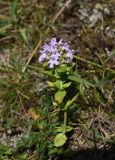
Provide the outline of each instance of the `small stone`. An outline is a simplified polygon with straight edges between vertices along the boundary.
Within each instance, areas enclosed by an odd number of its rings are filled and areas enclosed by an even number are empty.
[[[95,9],[94,8],[93,13],[89,18],[90,23],[91,21],[90,26],[90,27],[94,27],[97,21],[99,20],[103,21],[103,17],[102,12],[99,11]]]
[[[8,129],[7,132],[9,134],[13,133],[12,132],[11,129]]]
[[[104,12],[107,16],[108,15],[110,14],[110,10],[108,8],[104,8]]]
[[[95,6],[95,8],[99,10],[99,9],[102,10],[103,10],[103,8],[101,4],[99,3],[98,2]]]

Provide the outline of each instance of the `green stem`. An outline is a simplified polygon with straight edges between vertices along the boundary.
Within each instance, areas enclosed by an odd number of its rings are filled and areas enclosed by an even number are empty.
[[[67,121],[67,111],[65,109],[64,114],[64,135],[66,133],[66,129]]]

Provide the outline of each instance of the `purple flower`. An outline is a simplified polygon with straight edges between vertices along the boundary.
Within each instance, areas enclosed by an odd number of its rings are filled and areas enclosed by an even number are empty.
[[[43,46],[44,51],[48,51],[49,50],[49,46],[46,42]]]
[[[73,58],[73,56],[74,50],[72,50],[68,49],[67,52],[67,57],[70,58],[71,61]]]
[[[63,43],[62,47],[62,51],[63,50],[67,51],[69,49],[69,45],[67,43]]]
[[[51,54],[50,58],[53,59],[58,59],[60,55],[58,52],[56,53]]]
[[[59,64],[58,59],[59,61],[59,55],[61,54],[57,53],[56,54],[52,54],[50,57],[50,60],[48,62],[50,68],[53,68],[55,66],[53,65],[58,65]]]
[[[54,65],[58,65],[59,64],[58,59],[50,59],[48,62],[50,68],[54,68]]]
[[[41,54],[38,60],[40,62],[44,61],[46,58],[47,57],[46,52],[42,51],[40,51],[40,55]]]
[[[71,50],[68,44],[69,43],[64,43],[61,38],[58,42],[56,38],[52,38],[49,43],[45,43],[42,48],[44,49],[39,52],[40,54],[38,61],[41,62],[45,60],[46,61],[50,68],[54,68],[56,66],[54,65],[59,65],[59,63],[71,63],[73,58],[74,50]]]
[[[48,51],[51,53],[56,53],[58,51],[57,46],[50,46]]]
[[[52,38],[49,44],[52,46],[55,46],[57,43],[56,38]]]
[[[52,38],[49,44],[49,49],[47,50],[51,53],[54,53],[58,51],[56,38]]]

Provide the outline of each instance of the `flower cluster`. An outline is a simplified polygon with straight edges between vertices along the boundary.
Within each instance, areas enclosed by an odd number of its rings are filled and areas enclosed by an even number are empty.
[[[72,62],[74,50],[71,50],[68,44],[63,42],[61,39],[58,42],[56,38],[52,38],[49,43],[45,43],[43,46],[43,50],[40,50],[39,54],[40,52],[40,55],[38,61],[41,62],[46,61],[50,68],[54,68],[55,65],[59,65],[61,63],[70,63]]]

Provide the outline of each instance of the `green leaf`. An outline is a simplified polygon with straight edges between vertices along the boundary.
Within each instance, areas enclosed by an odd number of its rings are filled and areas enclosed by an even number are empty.
[[[69,106],[70,107],[72,105],[77,98],[79,94],[79,93],[73,97],[72,100],[67,101],[66,106],[65,105],[64,110],[67,110]]]
[[[88,81],[84,78],[77,77],[73,75],[69,75],[71,76],[68,76],[68,79],[76,82],[84,84],[86,86],[96,87],[95,86],[95,85]]]
[[[63,100],[66,94],[66,91],[60,91],[56,92],[55,96],[55,100],[60,104]]]
[[[58,90],[63,90],[65,88],[69,87],[71,84],[71,82],[70,82],[63,84],[63,81],[59,80],[57,80],[54,84],[56,88],[60,89]]]
[[[41,72],[49,76],[56,77],[54,78],[59,78],[59,76],[57,75],[52,74],[52,71],[42,71],[41,69]]]
[[[48,155],[57,155],[55,154],[61,155],[59,154],[63,153],[63,148],[59,148],[53,147],[55,148],[51,148],[48,153]]]
[[[0,31],[0,36],[5,36],[6,34],[6,32],[4,31]]]
[[[54,83],[49,81],[47,82],[49,87],[54,87]]]
[[[54,140],[54,144],[56,147],[60,147],[64,145],[67,140],[66,134],[65,136],[63,133],[58,133],[60,134],[57,134]]]
[[[19,30],[22,37],[25,42],[27,42],[27,39],[26,28],[22,28]]]
[[[64,86],[63,88],[63,81],[59,80],[58,79],[55,83],[55,85],[59,90],[63,90]]]
[[[69,126],[66,126],[66,132],[69,132],[73,130],[73,127]]]
[[[58,106],[57,102],[54,101],[53,104],[53,106],[57,107]]]
[[[11,29],[12,25],[10,21],[10,19],[6,19],[4,20],[0,20],[0,36],[5,36],[7,34],[7,30],[10,29]]]
[[[106,59],[105,63],[107,63],[111,58],[115,56],[115,49],[113,50],[112,50],[110,54],[109,53],[109,57]]]
[[[57,71],[61,73],[62,72],[66,72],[67,70],[67,65],[61,65],[61,67],[60,65],[58,69],[57,67]]]
[[[64,132],[69,132],[74,128],[70,126],[66,126],[66,131],[65,129],[65,126],[63,125],[59,126],[61,127],[55,127],[57,128],[57,132],[61,133],[59,132],[63,133]]]
[[[6,125],[5,123],[3,127],[6,129],[8,129],[12,126],[13,122],[13,118],[11,117],[12,118],[8,118]]]
[[[0,159],[2,155],[3,156],[4,156],[4,160],[8,160],[9,159],[5,159],[5,156],[11,155],[12,154],[11,149],[7,146],[1,143],[0,144]],[[3,160],[2,158],[1,160]]]
[[[71,84],[71,82],[69,82],[62,85],[64,86],[62,87],[66,88],[70,86]]]
[[[64,125],[59,126],[61,127],[56,127],[57,130],[55,131],[59,133],[61,132],[62,134],[65,130],[65,129]]]
[[[18,0],[14,0],[11,7],[10,12],[11,17],[13,17],[16,11],[18,3]]]
[[[115,73],[113,73],[109,75],[98,82],[97,81],[96,87],[102,87],[103,86],[114,78],[115,78]]]
[[[97,102],[102,103],[102,100],[100,95],[98,91],[96,89],[98,88],[94,88],[93,92],[95,103],[99,103]]]
[[[83,84],[81,83],[79,86],[79,90],[81,95],[84,96],[84,91],[85,89]]]
[[[77,64],[73,63],[71,65],[67,67],[67,71],[69,72],[73,69],[72,68]]]

